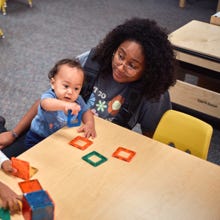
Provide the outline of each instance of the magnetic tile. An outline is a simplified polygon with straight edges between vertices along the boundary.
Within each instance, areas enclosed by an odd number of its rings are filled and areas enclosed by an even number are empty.
[[[25,180],[27,180],[31,178],[38,170],[39,169],[30,166],[29,162],[13,157],[11,159],[12,163],[12,167],[16,169],[18,171],[14,174],[13,175]]]
[[[102,155],[99,153],[95,151],[93,151],[88,154],[82,157],[83,161],[84,160],[93,166],[96,167],[103,163],[107,161],[107,158]]]
[[[72,140],[69,142],[69,144],[75,147],[81,149],[79,150],[84,150],[88,148],[93,142],[90,140],[86,138],[81,136],[78,136],[76,137]]]
[[[23,193],[27,193],[37,191],[42,190],[42,186],[41,185],[37,179],[32,179],[34,180],[29,180],[21,182],[18,183]]]
[[[10,220],[10,214],[8,209],[4,209],[0,207],[0,220]]]
[[[116,151],[112,154],[112,156],[118,159],[123,160],[127,162],[130,162],[132,158],[133,158],[136,153],[135,151],[130,150],[123,147],[118,147]]]
[[[11,159],[12,163],[12,167],[16,169],[17,171],[14,175],[20,178],[27,180],[30,178],[30,167],[29,163],[23,160],[13,157]]]
[[[25,220],[44,220],[42,219],[50,220],[54,220],[54,204],[52,200],[47,191],[43,190],[38,190],[40,191],[36,191],[28,193],[24,193],[23,198],[23,204],[22,213]]]
[[[82,111],[79,112],[77,116],[76,118],[76,116],[71,114],[73,112],[70,110],[68,110],[67,122],[67,126],[69,127],[73,127],[80,126],[82,118]]]

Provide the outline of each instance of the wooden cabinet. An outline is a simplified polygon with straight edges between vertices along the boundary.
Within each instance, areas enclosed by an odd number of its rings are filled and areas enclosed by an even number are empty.
[[[176,58],[178,61],[177,70],[179,79],[176,85],[170,89],[171,98],[172,102],[206,114],[214,117],[220,120],[220,29],[218,26],[203,22],[193,20],[170,34],[169,39],[173,46],[176,54]]]

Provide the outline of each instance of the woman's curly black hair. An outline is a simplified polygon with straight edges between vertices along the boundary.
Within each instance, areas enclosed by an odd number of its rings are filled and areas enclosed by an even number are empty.
[[[151,99],[158,99],[160,95],[167,91],[170,86],[175,84],[176,80],[174,70],[174,61],[175,61],[173,49],[171,43],[169,42],[167,34],[165,29],[158,26],[156,22],[152,20],[148,19],[136,18],[131,19],[127,20],[123,24],[119,25],[106,35],[106,37],[99,43],[95,49],[95,53],[93,59],[97,61],[100,64],[101,68],[100,70],[102,74],[112,74],[112,59],[113,53],[117,50],[121,43],[127,40],[131,40],[138,43],[142,46],[145,59],[145,69],[142,75],[142,80],[144,84],[144,89],[143,93],[146,98]]]

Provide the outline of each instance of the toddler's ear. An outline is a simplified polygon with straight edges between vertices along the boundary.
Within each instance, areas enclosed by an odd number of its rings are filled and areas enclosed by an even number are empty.
[[[51,88],[54,89],[54,85],[55,79],[53,78],[50,79]]]

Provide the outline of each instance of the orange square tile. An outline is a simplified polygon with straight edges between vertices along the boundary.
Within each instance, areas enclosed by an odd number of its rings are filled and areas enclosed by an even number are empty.
[[[23,193],[28,193],[36,191],[42,190],[42,186],[41,185],[37,179],[32,179],[34,180],[29,180],[21,182],[18,183]]]
[[[93,142],[90,140],[86,138],[81,136],[78,136],[76,137],[72,140],[69,142],[69,144],[75,147],[81,149],[79,150],[84,150],[90,146]]]
[[[132,158],[133,158],[136,153],[136,152],[122,147],[118,147],[116,151],[112,154],[112,156],[118,159],[123,160],[127,162],[130,162]]]

